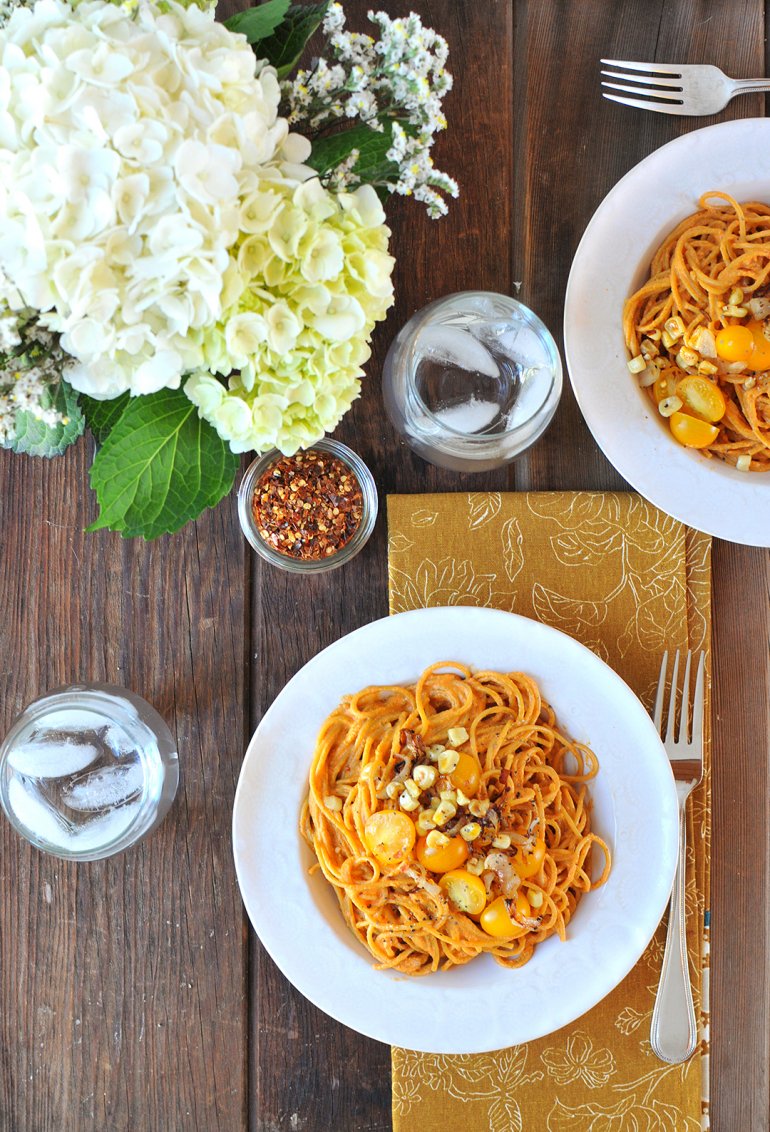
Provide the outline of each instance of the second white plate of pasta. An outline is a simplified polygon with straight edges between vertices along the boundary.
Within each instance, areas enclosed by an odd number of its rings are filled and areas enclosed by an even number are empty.
[[[479,1053],[531,1040],[565,1026],[591,1008],[622,980],[641,956],[665,909],[675,869],[677,846],[677,803],[671,772],[657,733],[640,701],[608,666],[582,645],[554,629],[516,615],[488,609],[453,607],[407,612],[369,624],[324,649],[289,682],[263,718],[246,752],[236,795],[233,822],[234,855],[243,901],[258,936],[286,977],[319,1008],[356,1031],[389,1044],[435,1053]],[[512,969],[495,960],[517,961],[525,949],[508,938],[518,930],[509,924],[499,948],[495,924],[485,911],[458,932],[451,919],[443,927],[442,960],[482,951],[468,962],[416,977],[409,969],[426,969],[424,933],[412,949],[404,941],[402,969],[377,969],[377,959],[392,953],[397,930],[372,933],[374,956],[353,933],[299,826],[320,729],[341,701],[369,685],[405,688],[438,661],[453,661],[475,672],[527,673],[522,692],[511,693],[525,705],[534,686],[556,715],[555,731],[592,748],[599,768],[588,784],[594,860],[584,868],[596,879],[602,871],[601,841],[608,846],[612,865],[605,883],[582,894],[566,926],[566,940],[550,934],[526,954],[527,963]],[[459,772],[441,759],[448,746],[401,737],[398,789],[379,789],[383,805],[404,812],[420,831],[420,808],[412,808],[404,781],[418,779],[424,802],[437,775]],[[546,920],[556,895],[551,864],[534,877],[538,861],[517,880],[525,897],[525,912],[512,900],[505,906],[526,925]],[[316,808],[317,845],[326,870],[337,868],[356,883],[369,880],[360,859],[346,865],[333,827],[342,805],[328,798],[331,837],[327,837]],[[495,809],[474,816],[475,784],[456,780],[449,808],[470,806],[465,837],[473,823],[488,828]],[[453,875],[444,866],[427,893],[427,914],[467,894],[448,890],[443,878]],[[491,750],[489,739],[482,739],[484,711],[478,724],[450,730],[453,746]],[[506,855],[490,844],[464,849],[462,875],[476,862]],[[363,819],[346,811],[351,843],[362,857]],[[480,678],[492,705],[504,695],[491,676]],[[556,834],[554,824],[545,836],[550,845],[561,839],[562,857],[568,856],[567,834]],[[350,773],[336,768],[340,798],[350,790]],[[455,813],[450,812],[445,839],[460,843]],[[510,852],[536,855],[537,835],[530,843],[510,846]],[[378,779],[373,768],[366,789],[376,809]],[[567,779],[576,769],[572,756],[556,766]],[[583,801],[579,801],[567,822],[581,828]],[[440,711],[451,707],[440,691],[432,693]],[[414,852],[426,852],[425,829]],[[492,947],[475,947],[492,933]],[[583,794],[568,784],[565,797]],[[543,904],[537,885],[551,892]],[[572,869],[580,885],[582,862]],[[318,787],[320,799],[333,786]]]
[[[579,406],[600,448],[625,479],[654,505],[692,527],[735,543],[770,547],[770,471],[755,471],[770,464],[770,386],[765,372],[732,374],[733,389],[741,383],[740,397],[750,402],[747,420],[736,397],[729,412],[734,412],[738,428],[745,430],[745,450],[759,449],[760,459],[736,461],[739,444],[723,458],[706,456],[675,441],[669,419],[661,415],[649,393],[629,371],[622,321],[625,301],[648,279],[652,256],[682,220],[698,211],[700,196],[717,191],[728,194],[740,202],[770,202],[770,120],[746,119],[719,123],[689,132],[663,146],[630,170],[606,196],[590,222],[576,251],[566,293],[564,327],[567,368]],[[756,324],[756,317],[726,294],[720,306],[704,313],[702,322],[714,331],[724,322]],[[706,363],[702,373],[711,382],[716,363],[741,360],[728,352],[724,359],[714,352],[712,334],[707,357],[690,356],[685,364],[700,381],[699,364]],[[731,286],[731,294],[746,300],[767,295],[766,270],[747,280],[749,290]],[[674,425],[692,425],[688,404],[674,406],[674,388],[661,393],[668,417],[683,408]],[[708,439],[693,437],[686,428],[678,434],[688,443],[706,444]],[[726,435],[720,430],[713,450],[729,447]],[[699,289],[702,281],[681,283],[682,293]],[[690,302],[685,321],[698,316],[696,301]],[[762,263],[770,265],[765,238]],[[697,432],[709,431],[710,425],[697,424]],[[669,347],[672,360],[680,345]],[[718,413],[705,419],[719,422]]]

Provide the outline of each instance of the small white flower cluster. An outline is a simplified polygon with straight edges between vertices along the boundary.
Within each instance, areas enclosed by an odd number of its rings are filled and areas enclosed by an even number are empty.
[[[18,412],[25,411],[52,427],[64,419],[58,411],[45,405],[71,360],[59,348],[56,337],[37,323],[32,312],[13,312],[6,308],[0,314],[0,446],[6,446],[16,435]]]
[[[317,58],[310,69],[299,71],[294,79],[281,84],[290,124],[302,123],[314,135],[345,118],[359,120],[378,132],[392,128],[392,143],[386,158],[397,167],[397,172],[378,182],[392,192],[412,196],[425,203],[432,218],[447,213],[443,192],[456,198],[459,189],[454,179],[436,169],[430,152],[437,133],[446,128],[441,99],[452,87],[452,76],[444,69],[449,51],[445,40],[432,29],[424,27],[418,15],[393,20],[383,12],[368,12],[368,17],[380,31],[379,41],[365,35],[344,31],[345,17],[340,3],[332,3],[322,23],[334,61]],[[336,188],[352,187],[360,182],[354,161],[349,160],[332,172],[328,182]]]

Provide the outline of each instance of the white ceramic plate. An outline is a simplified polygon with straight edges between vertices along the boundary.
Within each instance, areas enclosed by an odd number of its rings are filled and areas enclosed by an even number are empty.
[[[652,254],[676,223],[695,211],[700,194],[720,188],[740,201],[755,200],[770,202],[770,119],[746,119],[726,122],[693,131],[665,145],[633,168],[608,194],[590,221],[575,255],[566,292],[564,329],[567,366],[578,403],[600,448],[625,479],[653,504],[686,524],[726,540],[749,545],[770,546],[770,474],[742,473],[716,459],[710,460],[677,444],[628,370],[622,327],[623,301],[646,279]]]
[[[488,609],[457,607],[423,609],[378,620],[348,635],[318,654],[284,688],[264,717],[247,750],[235,798],[233,830],[236,869],[245,906],[262,943],[288,979],[322,1010],[355,1030],[381,1041],[423,1051],[455,1054],[488,1051],[539,1037],[575,1020],[614,988],[638,960],[663,914],[673,879],[677,849],[677,805],[671,770],[651,719],[627,685],[592,652],[557,630],[516,615]],[[427,665],[442,659],[459,660],[473,667],[525,671],[534,677],[570,736],[590,743],[600,759],[600,772],[592,784],[595,829],[610,843],[614,863],[608,883],[583,898],[568,928],[567,942],[552,938],[539,945],[532,960],[520,970],[504,970],[489,956],[478,957],[463,967],[414,979],[375,969],[373,959],[349,932],[330,886],[319,872],[307,874],[314,858],[297,831],[316,735],[324,719],[344,695],[370,683],[411,683]]]

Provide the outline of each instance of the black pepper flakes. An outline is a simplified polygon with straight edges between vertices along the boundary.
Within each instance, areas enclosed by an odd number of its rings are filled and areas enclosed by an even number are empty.
[[[269,466],[257,481],[252,498],[252,513],[260,536],[273,549],[292,558],[308,561],[318,561],[329,557],[343,548],[351,539],[360,525],[363,515],[363,499],[361,487],[355,474],[342,460],[324,451],[312,449],[289,457],[282,457]]]

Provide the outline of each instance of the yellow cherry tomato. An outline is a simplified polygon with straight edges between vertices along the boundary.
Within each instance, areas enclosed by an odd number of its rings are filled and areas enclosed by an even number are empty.
[[[684,446],[698,449],[705,448],[716,440],[719,430],[717,426],[680,411],[676,411],[669,418],[670,430],[677,441]]]
[[[396,865],[408,858],[415,843],[416,833],[414,823],[406,814],[399,811],[386,810],[374,813],[367,819],[364,829],[364,840],[369,851],[382,865]]]
[[[721,359],[727,362],[739,362],[748,363],[754,350],[754,336],[750,327],[742,324],[738,324],[724,327],[718,331],[715,338],[717,355]]]
[[[756,372],[762,372],[770,370],[770,341],[765,335],[763,322],[753,321],[748,324],[752,333],[754,342],[754,348],[748,364],[750,370]]]
[[[485,886],[481,878],[463,869],[456,869],[444,874],[438,884],[444,891],[452,905],[460,911],[469,915],[475,916],[482,912],[486,904],[487,895]]]
[[[530,930],[516,921],[516,919],[531,916],[531,909],[525,894],[519,890],[514,899],[499,897],[486,906],[481,915],[480,922],[481,926],[486,933],[497,938],[515,938]]]
[[[523,846],[516,850],[513,866],[518,875],[523,879],[530,878],[538,873],[543,863],[546,852],[546,845],[543,839],[537,838],[531,847]]]
[[[449,777],[452,784],[455,788],[460,790],[468,797],[474,796],[478,789],[480,778],[480,765],[473,755],[465,752],[460,752],[457,766]]]
[[[716,384],[705,377],[694,375],[688,375],[680,380],[676,385],[676,394],[682,401],[685,409],[688,413],[705,421],[713,423],[719,421],[724,416],[726,409],[726,400],[721,390]]]
[[[427,835],[418,839],[416,845],[416,855],[419,862],[427,869],[435,873],[443,874],[459,868],[465,861],[469,854],[468,845],[462,837],[455,836],[443,845],[434,846],[427,843]]]

